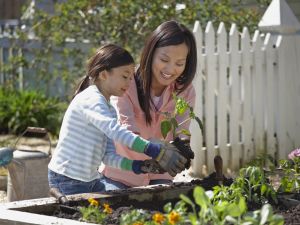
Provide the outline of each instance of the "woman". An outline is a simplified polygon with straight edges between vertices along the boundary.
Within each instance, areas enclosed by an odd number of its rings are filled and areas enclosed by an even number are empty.
[[[175,92],[178,96],[182,97],[194,108],[195,96],[195,91],[192,85],[192,81],[195,75],[197,62],[196,43],[193,34],[183,25],[175,21],[168,21],[163,23],[155,29],[149,37],[144,47],[141,57],[141,61],[128,90],[123,96],[115,99],[115,103],[121,124],[135,133],[146,139],[163,139],[160,129],[160,124],[164,117],[163,112],[173,112],[175,105],[172,95]],[[152,184],[171,183],[173,178],[168,173],[158,174],[143,174],[137,175],[131,172],[121,170],[106,166],[103,171],[104,176],[102,180],[106,187],[106,190],[111,190]],[[127,158],[137,160],[143,160],[150,158],[143,154],[137,154],[131,151],[127,148],[116,143],[117,153]],[[189,123],[185,123],[177,129],[189,129]],[[165,141],[169,141],[173,140],[172,134],[168,134]],[[189,115],[178,118],[179,122],[185,120]]]

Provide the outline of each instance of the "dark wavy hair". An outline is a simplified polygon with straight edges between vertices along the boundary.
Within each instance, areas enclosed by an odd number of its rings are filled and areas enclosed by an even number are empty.
[[[151,124],[152,120],[150,112],[151,106],[151,97],[150,93],[152,78],[152,66],[153,56],[156,49],[162,47],[173,45],[178,45],[184,43],[188,46],[188,52],[185,69],[181,75],[177,78],[175,86],[176,92],[180,93],[188,87],[192,81],[196,73],[197,57],[196,42],[193,33],[187,28],[184,25],[172,20],[173,21],[167,21],[158,26],[150,35],[146,42],[141,55],[141,59],[140,64],[136,72],[135,79],[137,85],[138,91],[138,96],[140,105],[145,114],[145,117],[147,124]]]
[[[131,64],[134,64],[134,60],[130,53],[128,51],[121,47],[117,45],[113,44],[108,44],[103,46],[96,51],[95,55],[91,57],[88,61],[87,68],[87,72],[86,74],[81,80],[77,86],[76,90],[73,96],[73,98],[79,93],[85,89],[92,84],[94,80],[98,77],[99,73],[105,70],[109,71],[110,70],[114,68]]]

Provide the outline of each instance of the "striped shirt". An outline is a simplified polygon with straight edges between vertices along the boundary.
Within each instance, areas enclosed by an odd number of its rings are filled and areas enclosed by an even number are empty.
[[[132,170],[132,160],[124,158],[116,154],[115,146],[113,140],[134,149],[136,151],[142,153],[148,142],[130,131],[118,124],[117,119],[117,114],[115,108],[108,102],[95,85],[91,85],[75,97],[70,104],[64,116],[59,136],[59,140],[51,160],[48,166],[49,169],[59,174],[75,179],[87,182],[91,181],[100,177],[98,170],[99,165],[103,162],[105,164],[119,169]]]

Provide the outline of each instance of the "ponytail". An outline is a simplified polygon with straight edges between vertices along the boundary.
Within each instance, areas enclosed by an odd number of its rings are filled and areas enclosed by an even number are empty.
[[[90,85],[90,81],[89,76],[85,75],[78,84],[74,94],[73,93],[72,99],[78,94],[88,87]]]
[[[132,57],[129,52],[122,48],[116,45],[112,44],[108,44],[103,46],[96,51],[96,54],[89,59],[87,65],[87,70],[86,74],[81,80],[77,86],[73,98],[78,94],[94,83],[97,80],[100,73],[105,70],[109,71],[110,70],[114,68],[126,65],[133,64],[134,64],[134,61]]]

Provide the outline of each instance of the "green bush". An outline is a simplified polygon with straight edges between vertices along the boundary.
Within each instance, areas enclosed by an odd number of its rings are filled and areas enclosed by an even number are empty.
[[[66,108],[67,104],[63,102],[61,102],[56,98],[48,98],[43,94],[39,92],[35,91],[18,91],[5,88],[0,88],[0,132],[2,133],[19,134],[25,130],[28,126],[39,127],[43,127],[47,129],[52,135],[57,136],[59,131],[62,119],[63,114]]]

